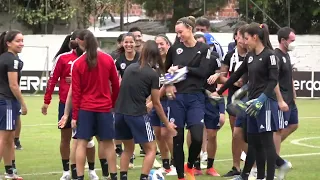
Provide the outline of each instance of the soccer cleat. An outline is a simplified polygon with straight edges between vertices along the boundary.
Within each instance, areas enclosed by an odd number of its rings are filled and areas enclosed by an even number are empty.
[[[99,179],[98,175],[97,175],[95,170],[89,170],[88,175],[89,175],[89,179],[92,180],[99,180]]]
[[[194,175],[197,176],[203,175],[202,170],[201,170],[194,168],[193,167]]]
[[[62,177],[61,176],[60,180],[71,180],[71,176],[69,171],[64,171]]]
[[[212,168],[206,170],[206,174],[210,176],[218,177],[221,175],[219,174],[218,174],[216,170],[212,167]]]
[[[291,162],[286,160],[285,161],[290,169],[294,168],[293,167]]]
[[[232,168],[229,172],[222,176],[223,177],[229,177],[238,176],[242,173],[239,171],[234,167],[232,167]]]
[[[284,180],[286,175],[289,171],[290,170],[290,166],[289,166],[288,162],[284,162],[286,163],[284,164],[280,167],[279,166],[277,177],[278,180]]]
[[[170,172],[167,173],[166,176],[176,176],[177,174],[176,168],[174,166],[170,166],[170,170],[171,168]]]
[[[159,168],[163,166],[156,160],[158,159],[155,159],[153,165],[154,168]]]
[[[186,163],[184,167],[185,175],[186,180],[195,180],[195,177],[193,167],[192,169],[188,168],[187,164]]]
[[[23,178],[15,174],[5,174],[5,175],[4,179],[7,180],[23,180]]]

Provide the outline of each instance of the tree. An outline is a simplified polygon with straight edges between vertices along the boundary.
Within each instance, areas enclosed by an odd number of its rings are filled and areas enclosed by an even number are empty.
[[[76,16],[75,20],[77,21],[77,29],[87,28],[90,26],[95,26],[96,28],[96,25],[100,17],[100,22],[99,20],[100,25],[104,25],[104,19],[110,17],[113,22],[115,22],[113,15],[111,14],[111,10],[118,9],[119,9],[119,5],[120,3],[116,0],[71,0],[73,5],[76,9]]]
[[[170,30],[173,31],[174,29],[174,25],[177,20],[182,17],[189,16],[193,16],[197,17],[202,16],[204,15],[204,11],[206,11],[210,12],[215,11],[224,6],[229,1],[221,0],[206,0],[206,10],[204,10],[204,0],[164,0],[160,1],[148,0],[135,0],[136,3],[141,4],[142,4],[144,9],[145,9],[148,16],[163,15],[164,18],[166,18],[166,15],[172,13],[172,17],[168,24]]]
[[[297,34],[315,34],[320,32],[320,0],[310,0],[306,1],[296,0],[290,0],[290,26],[295,30]],[[272,1],[264,0],[255,0],[254,2],[262,9],[281,27],[287,26],[289,25],[288,10],[288,0],[276,0]],[[268,25],[271,33],[275,33],[278,31],[279,27],[269,19],[264,17],[262,12],[256,7],[255,7],[253,3],[249,0],[249,17],[250,21],[255,21],[259,23],[266,22]],[[246,0],[240,0],[240,13],[245,16],[246,13]]]
[[[0,0],[2,12],[9,13],[14,16],[14,20],[15,20],[30,28],[34,34],[45,33],[52,33],[54,24],[61,20],[66,22],[73,16],[74,10],[69,4],[67,0]]]

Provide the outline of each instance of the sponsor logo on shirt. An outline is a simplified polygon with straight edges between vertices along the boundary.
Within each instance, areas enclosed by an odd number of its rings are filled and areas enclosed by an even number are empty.
[[[179,56],[183,51],[183,49],[182,48],[178,48],[176,51],[176,52]]]
[[[276,60],[275,55],[271,55],[270,58],[270,64],[273,65],[277,65],[277,61]]]
[[[12,68],[17,69],[19,68],[19,61],[18,60],[14,60],[14,67]]]
[[[284,57],[282,57],[284,63],[286,63],[286,58]]]
[[[125,63],[121,63],[120,66],[121,69],[125,69],[126,68],[126,64]]]

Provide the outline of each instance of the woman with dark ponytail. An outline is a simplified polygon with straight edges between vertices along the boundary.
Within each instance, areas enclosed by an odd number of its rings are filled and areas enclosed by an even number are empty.
[[[263,24],[251,23],[246,27],[245,34],[245,42],[250,51],[246,56],[243,62],[240,66],[217,92],[212,95],[214,96],[221,95],[226,89],[231,87],[244,73],[248,73],[249,88],[248,89],[249,94],[248,96],[249,100],[242,109],[246,112],[247,124],[247,130],[248,150],[245,165],[240,176],[235,178],[237,180],[248,179],[249,173],[255,161],[257,165],[257,179],[265,179],[265,164],[267,161],[267,171],[266,180],[274,180],[276,158],[279,158],[276,153],[273,137],[273,132],[279,130],[278,105],[277,101],[278,95],[276,97],[275,89],[278,82],[278,62],[271,45],[269,38],[269,32],[267,26]]]
[[[71,34],[66,37],[55,57],[55,62],[49,78],[46,90],[44,97],[44,104],[42,107],[42,112],[45,116],[52,98],[52,94],[57,83],[59,80],[59,98],[60,100],[58,110],[58,121],[63,117],[69,88],[70,88],[71,78],[71,66],[73,61],[83,54],[83,51],[80,49],[76,40],[78,37],[80,30],[76,30]],[[69,165],[70,153],[70,143],[72,134],[71,123],[71,116],[68,116],[69,119],[66,124],[62,127],[60,126],[58,127],[61,131],[60,152],[62,160],[63,170],[63,174],[60,180],[64,180],[72,177],[72,179],[76,178],[75,162],[71,157],[71,176],[69,171],[70,169]],[[88,153],[89,175],[91,180],[98,179],[97,175],[94,168],[95,158],[95,152],[94,141],[92,141],[92,146],[88,148]],[[74,140],[73,144],[77,142]]]
[[[17,179],[19,180],[23,178],[16,175],[13,171],[15,168],[13,163],[14,153],[14,140],[15,136],[16,122],[20,114],[21,109],[21,115],[27,115],[27,107],[23,97],[19,86],[20,82],[21,75],[21,71],[23,67],[23,62],[19,59],[18,55],[22,50],[24,46],[23,37],[22,32],[15,30],[5,32],[0,35],[0,157],[3,157],[6,171],[5,179]],[[10,153],[3,153],[8,152]]]
[[[73,129],[76,129],[75,138],[77,138],[76,159],[76,163],[78,180],[84,180],[84,168],[86,152],[89,140],[95,135],[99,141],[99,147],[104,151],[100,153],[107,157],[109,171],[110,171],[111,180],[117,180],[116,153],[115,153],[113,140],[115,135],[114,120],[111,110],[113,108],[119,92],[119,82],[117,72],[112,57],[98,50],[98,44],[97,40],[89,30],[82,30],[79,34],[77,40],[79,47],[86,52],[74,62],[72,66],[72,84],[71,88],[72,98],[72,120],[71,125]]]

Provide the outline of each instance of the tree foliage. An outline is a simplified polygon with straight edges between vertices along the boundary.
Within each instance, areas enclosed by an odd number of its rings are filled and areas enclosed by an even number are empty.
[[[145,9],[148,16],[163,15],[165,16],[162,17],[166,17],[165,15],[170,14],[172,13],[172,17],[168,24],[169,25],[169,29],[172,31],[174,27],[174,22],[176,22],[179,18],[187,16],[193,16],[197,17],[202,16],[204,15],[204,11],[212,12],[213,12],[217,10],[227,4],[228,1],[224,0],[206,0],[206,9],[204,10],[204,0],[164,0],[160,1],[150,0],[135,0],[134,2],[139,3],[137,4],[142,4],[144,9]]]
[[[46,29],[48,33],[52,32],[54,23],[58,21],[66,21],[70,19],[74,14],[75,8],[71,7],[68,0],[0,0],[1,7],[3,11],[14,15],[14,19],[19,22],[32,29],[33,33],[37,34],[40,33],[45,33],[46,25],[50,28]]]
[[[20,22],[32,30],[34,34],[45,33],[51,34],[53,32],[54,26],[59,24],[70,25],[72,26],[71,30],[78,29],[86,28],[93,24],[97,21],[100,16],[106,17],[106,16],[110,17],[114,20],[110,12],[118,4],[117,0],[0,0],[0,12],[9,13],[14,16],[14,20]]]
[[[319,34],[320,30],[320,0],[310,0],[306,1],[296,0],[290,0],[290,26],[299,34]],[[275,0],[271,1],[265,0],[255,0],[254,2],[262,9],[281,27],[288,26],[289,22],[288,17],[288,0]],[[250,21],[255,21],[260,23],[264,22],[268,24],[271,33],[276,33],[279,28],[269,19],[264,17],[262,12],[249,1],[249,17]],[[246,13],[246,0],[240,0],[240,13],[245,16]]]

